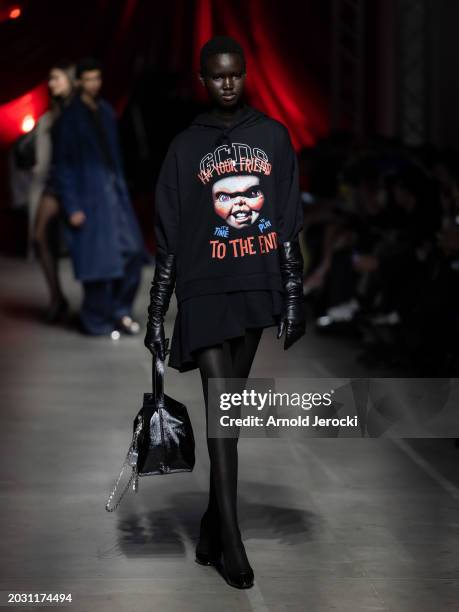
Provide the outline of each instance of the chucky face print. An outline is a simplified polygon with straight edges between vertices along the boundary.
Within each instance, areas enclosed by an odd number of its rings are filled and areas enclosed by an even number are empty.
[[[215,182],[212,189],[212,194],[215,212],[231,226],[238,229],[252,225],[255,222],[264,203],[264,195],[260,187],[260,181],[259,177],[251,175],[239,175],[221,179]]]

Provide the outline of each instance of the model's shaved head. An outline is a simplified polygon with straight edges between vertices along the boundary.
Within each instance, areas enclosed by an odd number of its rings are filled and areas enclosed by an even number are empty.
[[[209,57],[219,54],[233,53],[239,55],[242,60],[242,64],[244,72],[246,68],[245,55],[242,47],[234,38],[227,36],[215,36],[204,44],[200,53],[200,71],[202,75],[206,75],[206,63]]]

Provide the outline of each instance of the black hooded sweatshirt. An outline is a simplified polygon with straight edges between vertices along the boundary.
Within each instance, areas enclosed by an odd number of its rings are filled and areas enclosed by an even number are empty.
[[[158,251],[176,255],[176,284],[175,291],[178,303],[185,299],[200,295],[245,290],[283,290],[278,249],[283,242],[292,241],[302,228],[303,218],[299,187],[297,160],[286,126],[246,104],[229,127],[209,112],[198,115],[189,127],[177,135],[171,142],[157,181],[155,197],[155,228]]]

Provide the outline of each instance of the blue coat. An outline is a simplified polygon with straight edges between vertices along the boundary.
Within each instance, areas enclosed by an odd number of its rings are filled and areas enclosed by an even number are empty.
[[[131,204],[123,173],[115,114],[108,102],[100,99],[99,104],[102,121],[115,168],[114,175],[117,191],[113,189],[113,175],[104,160],[88,110],[77,95],[56,123],[53,135],[53,159],[55,188],[67,220],[64,231],[73,263],[75,277],[81,281],[104,280],[118,278],[123,275],[123,264],[119,236],[122,230],[137,246],[139,252],[146,252],[140,228]],[[84,211],[87,220],[77,229],[68,224],[68,216],[76,211]],[[125,220],[120,224],[120,218]]]

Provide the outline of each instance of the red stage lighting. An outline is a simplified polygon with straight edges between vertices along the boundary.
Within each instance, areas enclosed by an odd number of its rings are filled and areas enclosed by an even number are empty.
[[[25,94],[0,106],[0,150],[9,147],[20,135],[30,131],[41,116],[48,108],[49,102],[47,82],[44,82],[39,85]]]
[[[29,114],[25,116],[24,117],[21,124],[21,131],[25,133],[30,132],[35,126],[35,122],[36,124],[34,117]]]
[[[20,17],[21,15],[21,8],[16,6],[16,7],[10,9],[9,14],[9,18],[12,19],[16,19]]]

